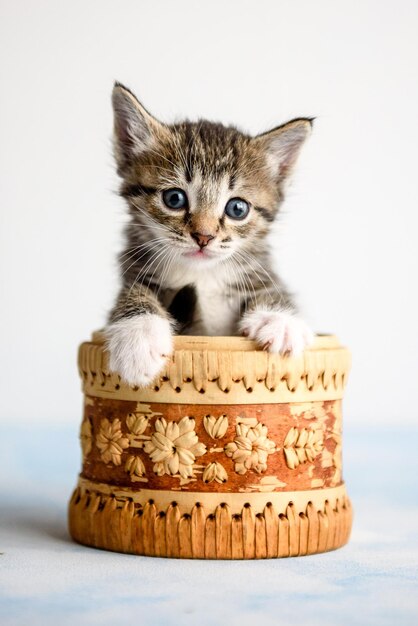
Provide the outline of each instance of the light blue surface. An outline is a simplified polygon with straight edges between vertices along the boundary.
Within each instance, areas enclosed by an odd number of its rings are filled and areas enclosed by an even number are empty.
[[[418,431],[346,431],[344,441],[344,474],[355,510],[355,523],[351,541],[345,548],[331,553],[301,558],[244,562],[185,561],[120,555],[78,546],[70,541],[66,528],[66,506],[79,469],[78,428],[49,428],[34,426],[2,433],[0,448],[0,530],[0,624],[5,625],[68,625],[124,623],[158,625],[196,624],[203,625],[222,624],[245,626],[250,624],[291,626],[304,624],[321,626],[356,625],[418,625]]]

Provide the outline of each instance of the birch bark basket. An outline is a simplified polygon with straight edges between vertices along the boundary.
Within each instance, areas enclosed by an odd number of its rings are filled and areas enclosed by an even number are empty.
[[[348,542],[352,520],[352,510],[342,477],[342,432],[341,403],[350,365],[350,353],[331,335],[317,336],[313,345],[297,359],[267,353],[243,337],[176,337],[174,351],[160,377],[149,388],[139,389],[123,384],[117,374],[110,373],[102,335],[99,331],[79,348],[79,368],[84,394],[84,413],[80,431],[82,469],[69,505],[69,526],[72,537],[81,544],[126,553],[165,557],[223,559],[275,558],[319,553],[337,548]]]

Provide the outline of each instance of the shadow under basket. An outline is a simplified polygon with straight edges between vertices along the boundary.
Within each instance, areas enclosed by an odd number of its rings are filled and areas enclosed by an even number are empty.
[[[160,378],[149,388],[137,389],[123,384],[117,374],[109,373],[107,356],[100,331],[79,348],[79,368],[85,396],[84,413],[80,435],[83,460],[81,474],[69,505],[69,526],[72,537],[82,544],[115,551],[149,556],[214,559],[244,559],[284,557],[319,553],[340,547],[348,541],[352,522],[352,511],[342,477],[342,432],[341,403],[350,363],[350,353],[331,335],[317,336],[313,345],[299,358],[280,357],[259,349],[249,340],[236,337],[176,337],[174,352]]]

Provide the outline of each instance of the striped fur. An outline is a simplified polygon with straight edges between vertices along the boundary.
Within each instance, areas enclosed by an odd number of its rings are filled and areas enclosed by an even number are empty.
[[[203,120],[193,123],[187,121],[172,125],[163,124],[150,115],[130,91],[117,83],[113,92],[114,121],[114,148],[118,171],[122,179],[120,192],[127,202],[130,218],[126,231],[126,246],[119,258],[121,271],[121,290],[110,314],[108,332],[112,335],[112,325],[124,320],[135,319],[143,315],[155,315],[166,320],[180,333],[222,335],[238,334],[243,317],[248,322],[249,314],[260,310],[291,315],[296,312],[292,298],[272,268],[266,237],[283,201],[285,182],[294,165],[300,149],[310,131],[312,119],[299,118],[256,137],[245,134],[234,128]],[[173,188],[180,189],[187,194],[188,204],[186,209],[174,210],[165,206],[162,195],[164,191]],[[248,216],[241,220],[231,219],[225,212],[225,205],[233,198],[242,198],[250,207]],[[198,247],[199,235],[211,240],[205,247]],[[246,324],[245,329],[250,336],[256,332]]]

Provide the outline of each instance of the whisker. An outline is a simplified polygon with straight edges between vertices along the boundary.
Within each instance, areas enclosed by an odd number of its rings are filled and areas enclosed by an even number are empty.
[[[174,259],[176,255],[175,250],[171,249],[169,252],[168,259],[164,265],[160,277],[160,283],[157,291],[156,294],[158,298],[158,296],[163,285],[166,277],[169,273],[171,269]]]
[[[164,254],[158,263],[148,281],[147,285],[149,288],[149,286],[153,281],[154,276],[158,268],[159,268],[162,262],[163,264],[168,257],[169,257],[170,251],[169,249],[166,249]],[[161,283],[161,277],[160,275],[159,286]]]
[[[160,266],[161,264],[167,256],[169,252],[166,247],[166,249],[162,250],[162,253],[155,258],[154,259],[154,264],[158,259],[158,262],[147,282],[146,286],[148,289],[153,280],[153,278],[157,270]],[[144,273],[144,275],[139,286],[141,288],[143,287],[145,279],[147,278],[147,273]]]
[[[236,286],[237,286],[240,299],[245,301],[247,300],[246,295],[246,285],[244,281],[243,277],[241,273],[241,269],[232,256],[229,260],[231,265],[231,266],[236,282]]]
[[[280,287],[275,281],[270,273],[268,273],[265,269],[253,255],[251,255],[247,250],[246,253],[249,258],[244,257],[241,252],[239,253],[240,257],[249,265],[256,275],[262,284],[264,288],[266,295],[268,295],[273,304],[274,300],[273,296],[272,296],[268,285],[265,283],[252,264],[252,261],[256,263],[266,276],[270,285],[275,289],[279,297],[279,301],[282,302],[283,300],[283,291]]]
[[[244,266],[245,265],[239,264],[238,266],[238,261],[235,259],[233,259],[233,262],[236,263],[239,268],[240,272],[242,272],[241,276],[244,284],[244,291],[248,291],[248,294],[250,298],[251,296],[251,292],[252,292],[254,299],[256,307],[257,307],[257,297],[256,292],[252,283],[252,281],[249,275]]]
[[[121,276],[122,279],[129,270],[129,269],[137,263],[145,256],[151,251],[147,250],[145,251],[143,251],[142,254],[131,263],[128,268],[125,269]],[[127,262],[131,259],[127,259],[122,265],[126,262]],[[155,248],[157,247],[155,246],[154,246]],[[155,250],[158,251],[158,249]]]
[[[131,293],[133,288],[136,286],[141,275],[143,275],[156,259],[160,257],[160,255],[164,252],[164,248],[163,250],[157,251],[153,253],[150,259],[146,262],[144,266],[137,274],[130,288],[128,293],[128,297],[129,297]],[[142,280],[140,285],[137,286],[141,288],[143,280]]]
[[[130,257],[131,258],[138,252],[145,247],[151,246],[155,243],[166,241],[166,237],[160,237],[149,240],[151,241],[144,242],[140,245],[134,246],[130,248],[124,253],[118,256],[119,261],[122,265],[128,261]],[[129,257],[126,260],[121,260],[125,257]]]

